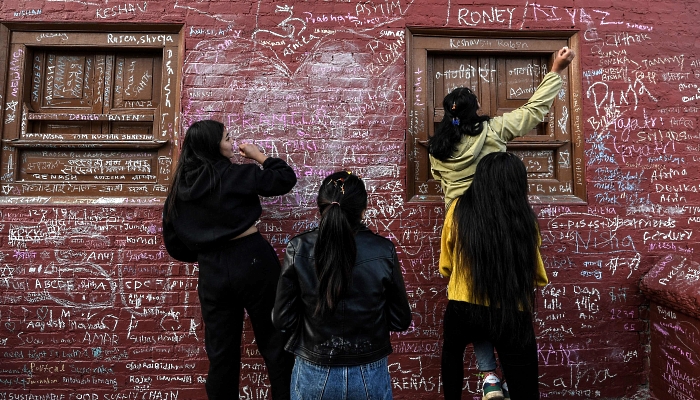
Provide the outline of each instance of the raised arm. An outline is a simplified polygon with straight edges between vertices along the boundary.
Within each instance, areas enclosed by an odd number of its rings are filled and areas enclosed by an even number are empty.
[[[256,144],[249,143],[243,143],[239,145],[239,153],[246,158],[252,159],[261,164],[263,169],[257,172],[256,181],[256,191],[259,195],[268,197],[273,196],[283,195],[291,191],[297,182],[296,175],[292,168],[283,159],[270,157],[262,153]]]
[[[495,117],[490,121],[489,126],[503,141],[507,142],[512,140],[517,137],[525,135],[530,131],[539,123],[543,122],[545,117],[549,111],[556,96],[560,91],[562,84],[562,79],[561,74],[568,66],[575,57],[575,52],[567,47],[564,47],[557,51],[550,73],[546,74],[544,78],[536,90],[527,103],[520,107],[499,117]]]

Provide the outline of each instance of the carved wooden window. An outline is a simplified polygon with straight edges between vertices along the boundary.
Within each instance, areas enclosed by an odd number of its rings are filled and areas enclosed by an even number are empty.
[[[565,45],[578,51],[577,35],[570,33],[506,33],[445,30],[409,29],[407,35],[409,54],[407,65],[407,127],[408,189],[408,199],[415,201],[440,201],[442,194],[439,183],[432,179],[426,141],[443,119],[442,99],[454,88],[463,86],[470,87],[478,96],[481,113],[493,116],[501,115],[522,105],[530,98],[546,73],[550,70],[555,52]],[[563,91],[557,96],[546,120],[525,136],[508,143],[508,150],[520,156],[527,167],[531,198],[535,202],[549,203],[554,202],[581,203],[585,200],[583,145],[581,126],[581,103],[578,58],[564,73]]]
[[[5,63],[0,63],[5,68],[4,101],[2,120],[2,149],[0,165],[2,196],[90,196],[111,197],[162,196],[166,194],[173,164],[173,144],[178,132],[177,121],[179,98],[179,34],[172,28],[164,32],[143,31],[95,32],[68,31],[64,30],[34,31],[3,29],[2,40],[9,45]]]

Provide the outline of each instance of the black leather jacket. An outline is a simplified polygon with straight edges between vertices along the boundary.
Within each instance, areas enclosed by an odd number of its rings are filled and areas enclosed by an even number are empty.
[[[393,243],[363,227],[355,236],[358,254],[352,274],[352,282],[333,314],[324,318],[314,316],[317,299],[317,280],[314,263],[314,246],[319,231],[313,230],[294,237],[288,244],[281,276],[279,281],[272,321],[277,328],[291,333],[285,349],[314,364],[337,366],[361,365],[379,360],[392,352],[389,331],[405,331],[411,323],[411,314],[401,270]]]

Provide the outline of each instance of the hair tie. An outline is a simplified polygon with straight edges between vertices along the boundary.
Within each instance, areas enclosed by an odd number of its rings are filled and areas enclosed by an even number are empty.
[[[452,124],[456,126],[459,126],[460,122],[459,118],[456,117],[452,119]]]
[[[330,205],[336,205],[340,206],[340,203],[335,201],[334,201],[330,203],[332,204]]]

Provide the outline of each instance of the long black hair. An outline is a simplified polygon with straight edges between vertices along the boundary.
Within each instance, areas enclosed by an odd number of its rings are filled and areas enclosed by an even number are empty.
[[[224,125],[220,122],[212,120],[203,120],[194,123],[188,128],[182,146],[182,150],[169,191],[166,207],[168,211],[165,217],[168,221],[172,215],[175,215],[175,201],[177,196],[179,183],[184,179],[185,175],[189,172],[203,168],[210,173],[211,178],[213,179],[214,170],[213,165],[218,161],[225,157],[221,154],[220,145],[224,132]]]
[[[464,87],[453,89],[443,100],[444,116],[433,136],[429,137],[428,142],[428,151],[434,157],[440,160],[445,160],[450,157],[455,150],[457,145],[461,140],[463,135],[476,136],[482,132],[483,128],[483,122],[491,118],[485,115],[478,115],[479,104],[476,96],[471,89]]]
[[[513,333],[522,332],[520,325],[523,321],[520,311],[533,312],[535,305],[535,279],[539,238],[539,230],[536,216],[528,201],[528,189],[526,169],[521,159],[510,153],[496,152],[484,156],[477,165],[473,183],[455,205],[453,226],[457,240],[456,251],[458,263],[464,267],[460,271],[469,270],[472,281],[472,294],[475,301],[488,307],[492,332]]]
[[[367,194],[364,183],[358,176],[345,171],[341,171],[332,174],[324,179],[319,190],[317,201],[318,207],[321,214],[318,231],[318,236],[314,249],[316,274],[319,280],[318,291],[318,302],[316,307],[315,314],[325,316],[333,313],[340,299],[346,291],[351,279],[352,270],[356,260],[357,249],[354,235],[361,228],[363,213],[367,206]]]

